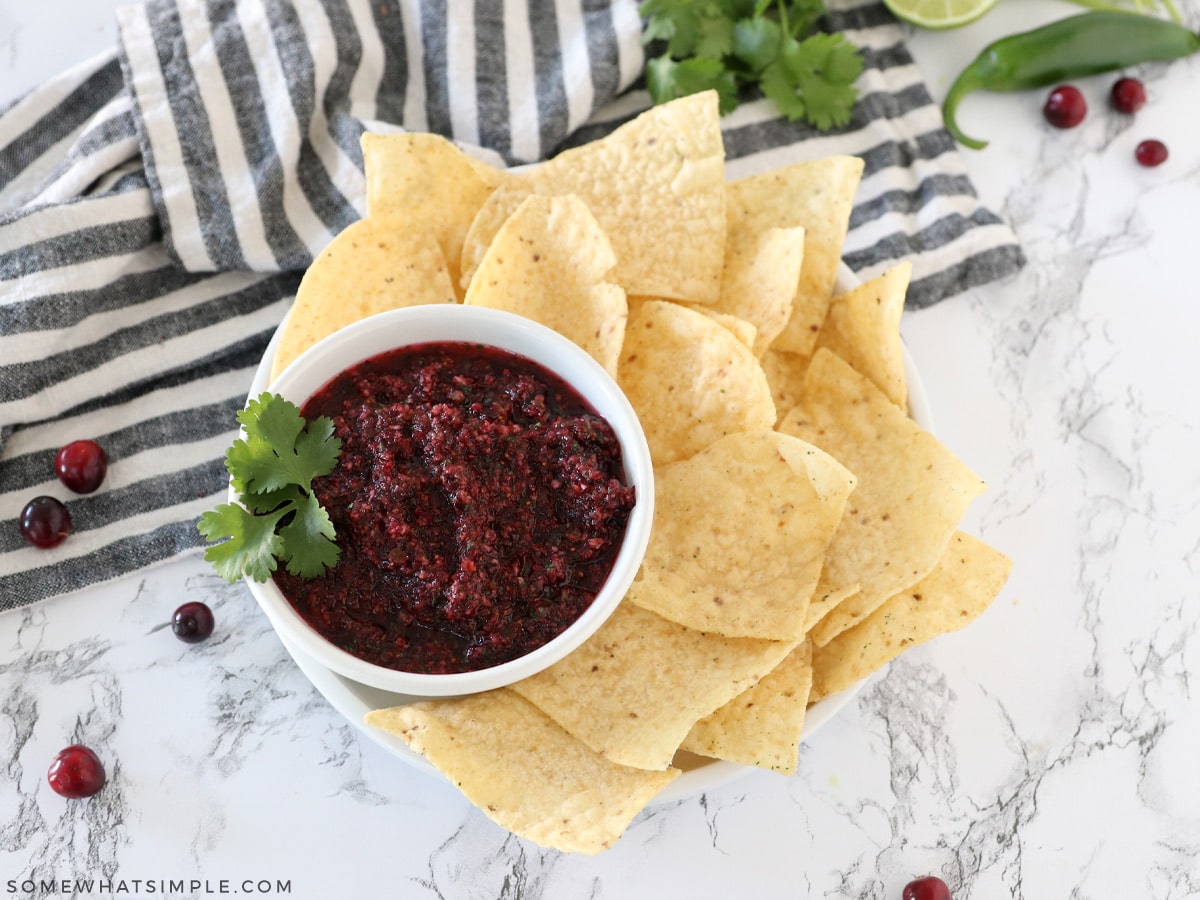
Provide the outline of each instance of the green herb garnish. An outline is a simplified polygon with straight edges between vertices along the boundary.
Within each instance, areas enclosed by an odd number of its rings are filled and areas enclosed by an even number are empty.
[[[341,452],[341,441],[333,435],[333,422],[324,416],[306,423],[298,407],[275,393],[262,393],[236,415],[246,434],[234,442],[225,455],[225,464],[241,502],[223,504],[201,516],[197,529],[211,543],[204,555],[222,577],[232,583],[245,576],[259,582],[268,580],[281,559],[289,573],[303,578],[320,576],[340,558],[333,523],[311,490],[311,481],[332,471]]]
[[[843,35],[817,32],[816,23],[826,9],[820,0],[648,0],[638,8],[646,23],[642,42],[665,41],[664,52],[647,60],[645,71],[648,92],[656,104],[713,88],[718,93],[720,113],[725,114],[737,107],[741,85],[757,84],[791,122],[802,118],[820,130],[848,124],[857,93],[853,85],[864,65],[856,47]]]

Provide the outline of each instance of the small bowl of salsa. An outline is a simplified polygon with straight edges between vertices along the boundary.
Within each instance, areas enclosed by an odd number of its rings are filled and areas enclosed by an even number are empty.
[[[335,469],[313,482],[313,491],[334,523],[340,559],[321,576],[306,579],[278,570],[270,582],[249,582],[252,592],[283,639],[335,673],[375,688],[415,696],[452,696],[496,688],[532,675],[567,655],[600,627],[624,596],[644,556],[653,515],[653,472],[645,436],[629,403],[608,373],[574,342],[535,322],[507,312],[460,305],[427,305],[389,311],[357,322],[317,343],[288,366],[268,389],[298,405],[306,419],[328,416],[343,447]]]

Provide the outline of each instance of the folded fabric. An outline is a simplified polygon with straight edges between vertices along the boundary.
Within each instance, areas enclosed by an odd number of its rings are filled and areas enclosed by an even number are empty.
[[[531,162],[606,133],[650,105],[636,83],[643,64],[640,18],[631,0],[456,0],[440,4],[410,0],[330,0],[293,4],[276,0],[159,0],[119,11],[120,48],[74,69],[0,110],[0,518],[12,521],[29,498],[50,493],[69,503],[75,533],[49,552],[25,545],[15,528],[0,530],[0,611],[127,573],[201,545],[195,518],[223,498],[226,481],[222,460],[256,365],[312,257],[363,210],[363,176],[358,141],[363,130],[430,130],[452,137],[501,165]],[[845,248],[845,262],[868,278],[904,257],[914,262],[910,307],[923,307],[1013,272],[1023,261],[1011,231],[978,199],[892,17],[878,2],[834,8],[827,21],[861,48],[866,62],[851,123],[827,134],[779,118],[769,101],[750,99],[723,121],[730,178],[830,154],[858,154],[867,163]],[[94,495],[72,496],[52,475],[56,448],[79,437],[97,439],[111,458],[108,479]]]

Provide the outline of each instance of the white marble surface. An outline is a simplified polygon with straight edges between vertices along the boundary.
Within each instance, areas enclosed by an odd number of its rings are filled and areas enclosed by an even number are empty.
[[[1043,93],[971,96],[961,110],[963,128],[993,141],[988,150],[964,156],[983,197],[1014,224],[1030,260],[1020,277],[906,318],[903,329],[926,382],[942,438],[992,484],[966,524],[1016,559],[1014,574],[1001,599],[969,629],[909,652],[803,748],[798,777],[752,772],[714,791],[644,813],[614,849],[596,858],[565,857],[514,838],[477,813],[448,784],[401,765],[338,718],[295,668],[244,588],[224,586],[195,556],[105,587],[0,617],[0,896],[20,896],[24,879],[124,878],[129,897],[149,895],[146,879],[198,880],[177,896],[245,892],[244,881],[282,880],[298,898],[383,895],[410,898],[874,898],[895,900],[913,875],[939,873],[957,898],[1200,898],[1200,711],[1192,676],[1200,670],[1200,467],[1197,463],[1200,305],[1195,223],[1200,204],[1200,58],[1145,68],[1151,103],[1132,120],[1105,109],[1109,75],[1081,81],[1093,112],[1075,131],[1054,132],[1039,117]],[[111,43],[111,0],[0,1],[0,102]],[[936,95],[987,40],[1075,10],[1047,0],[1006,0],[983,21],[956,32],[913,35],[912,47]],[[109,764],[111,784],[88,803],[67,802],[50,792],[43,775],[54,752],[75,739],[95,747]],[[179,602],[202,598],[216,610],[219,632],[204,645],[182,645],[164,625]],[[1131,154],[1143,136],[1166,140],[1173,155],[1159,170],[1140,169]],[[1200,2],[1187,15],[1200,25]]]

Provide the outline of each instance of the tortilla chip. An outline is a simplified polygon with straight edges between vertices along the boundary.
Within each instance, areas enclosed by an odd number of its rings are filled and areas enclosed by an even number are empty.
[[[386,310],[426,304],[456,302],[456,298],[440,248],[429,234],[409,228],[397,218],[380,217],[361,220],[341,231],[311,264],[298,287],[296,298],[283,325],[272,367],[272,381],[300,354],[321,339],[358,320]]]
[[[504,310],[528,317],[559,332],[584,349],[615,377],[628,314],[625,295],[621,288],[604,280],[616,261],[608,239],[582,201],[573,196],[553,197],[529,196],[497,234],[468,288],[464,304]]]
[[[688,306],[692,309],[710,318],[731,332],[742,344],[752,349],[756,340],[757,329],[752,323],[733,315],[719,312],[714,309],[701,306]]]
[[[813,679],[811,642],[805,641],[788,655],[779,665],[756,684],[710,715],[695,724],[683,742],[683,749],[706,756],[771,770],[790,775],[797,770],[799,746]]]
[[[459,269],[464,238],[475,216],[493,190],[501,183],[504,173],[472,158],[442,136],[424,133],[375,134],[367,132],[361,137],[366,183],[367,217],[393,216],[433,237],[444,253],[448,272],[460,298]]]
[[[730,203],[727,209],[727,239],[720,294],[714,308],[753,323],[757,331],[753,348],[756,357],[764,354],[789,321],[798,289],[804,252],[805,235],[803,227],[755,229],[752,222],[742,222],[748,211],[738,204]]]
[[[899,327],[912,267],[906,260],[850,292],[834,298],[817,338],[817,347],[832,351],[869,379],[899,408],[907,409],[907,391],[902,344]]]
[[[724,150],[719,126],[716,92],[708,91],[652,108],[600,140],[564,152],[539,166],[511,176],[488,199],[471,226],[464,244],[461,269],[464,281],[478,268],[494,235],[527,196],[576,194],[586,203],[612,241],[618,259],[613,279],[630,294],[712,303],[719,293],[725,233]]]
[[[695,312],[699,313],[716,322],[735,336],[739,342],[749,348],[753,345],[756,330],[753,324],[734,316],[716,311],[714,308],[696,304],[680,303],[661,298],[629,296],[627,300],[631,320],[642,304],[649,302],[665,302],[683,306]]]
[[[398,736],[442,772],[493,821],[516,834],[557,850],[594,854],[611,846],[646,803],[679,774],[676,769],[654,772],[613,764],[579,742],[524,699],[504,689],[462,698],[431,701],[368,712],[366,723]]]
[[[836,590],[825,589],[815,592],[807,611],[804,630],[806,634],[834,608],[861,590],[861,585],[855,583]]]
[[[611,761],[632,767],[665,770],[691,726],[761,679],[787,655],[795,643],[720,637],[688,629],[629,603],[622,603],[599,631],[573,653],[551,667],[511,686],[512,690],[529,700],[567,731]]]
[[[809,357],[783,351],[770,349],[761,358],[760,362],[768,382],[776,409],[778,423],[799,403],[803,389],[804,375],[809,365]]]
[[[854,485],[854,476],[827,454],[790,436],[767,431],[730,435],[690,459],[655,469],[655,520],[641,568],[626,600],[690,628],[725,636],[794,641],[803,637],[807,606],[820,577],[824,557]]]
[[[773,228],[803,228],[805,233],[802,268],[790,318],[771,346],[807,357],[812,353],[818,332],[828,310],[847,231],[854,198],[863,170],[863,161],[856,157],[837,156],[797,163],[769,172],[735,181],[728,186],[728,202],[746,232],[758,234]]]
[[[764,373],[749,348],[716,321],[680,304],[650,300],[638,304],[628,324],[618,372],[618,382],[642,422],[655,466],[687,458],[728,434],[772,428],[775,422],[775,409]]]
[[[934,569],[918,583],[890,598],[871,614],[815,651],[813,658],[813,702],[857,683],[909,648],[939,635],[960,629],[975,619],[998,595],[1011,572],[1011,560],[978,539],[957,531]]]
[[[779,429],[822,448],[854,472],[859,482],[827,553],[818,593],[837,592],[858,583],[862,589],[832,609],[809,633],[817,646],[822,646],[878,608],[885,600],[923,578],[936,564],[971,501],[985,489],[982,481],[931,435],[923,431],[868,380],[831,352],[822,348],[814,357],[807,372],[803,400],[785,419]]]

